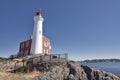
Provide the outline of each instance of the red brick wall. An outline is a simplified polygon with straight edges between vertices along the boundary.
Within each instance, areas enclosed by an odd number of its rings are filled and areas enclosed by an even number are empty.
[[[28,51],[28,54],[27,55],[31,54],[30,53],[31,45],[32,41],[31,37],[29,40],[24,41],[20,43],[19,52],[23,52]],[[50,43],[49,39],[44,36],[43,37],[43,45],[42,43],[43,49],[43,53],[44,55],[44,50],[47,50],[49,54],[50,52]],[[47,44],[47,46],[44,44],[46,40]],[[21,55],[23,55],[22,53]]]
[[[20,47],[19,52],[26,52],[24,51],[28,50],[28,56],[30,54],[30,50],[32,41],[32,39],[28,39],[30,40],[27,40],[23,42],[20,43]],[[27,43],[29,43],[28,45],[27,47]],[[24,47],[23,45],[24,43]],[[22,46],[23,46],[23,47],[22,48]]]
[[[48,51],[49,54],[50,52],[50,42],[44,35],[43,38],[43,45],[42,43],[43,47],[43,54],[45,49],[46,50]],[[45,47],[45,42],[47,42],[47,45]]]

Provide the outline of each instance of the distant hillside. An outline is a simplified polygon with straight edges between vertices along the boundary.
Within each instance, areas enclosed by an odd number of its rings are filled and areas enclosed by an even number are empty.
[[[8,60],[8,58],[6,58],[0,57],[0,61]]]
[[[87,60],[81,61],[79,62],[120,62],[120,59],[95,59],[91,60]]]

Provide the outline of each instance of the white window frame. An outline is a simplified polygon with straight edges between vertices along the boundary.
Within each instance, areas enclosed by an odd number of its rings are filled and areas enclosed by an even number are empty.
[[[44,46],[47,47],[48,47],[48,41],[44,41]]]

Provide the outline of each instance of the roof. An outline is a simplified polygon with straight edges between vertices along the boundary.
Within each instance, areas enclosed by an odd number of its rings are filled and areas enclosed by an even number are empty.
[[[23,40],[25,41],[19,42],[22,43],[28,41],[32,39],[32,36],[29,36],[31,37],[27,40]],[[45,36],[41,36],[44,38],[48,40],[49,42],[50,40]]]

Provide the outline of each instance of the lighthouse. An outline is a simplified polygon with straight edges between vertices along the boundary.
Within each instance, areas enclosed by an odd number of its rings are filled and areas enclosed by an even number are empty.
[[[29,39],[27,40],[23,40],[25,41],[20,42],[20,45],[18,55],[20,56],[24,56],[32,54],[42,54],[42,55],[46,54],[50,54],[51,50],[51,45],[50,41],[47,37],[43,35],[43,29],[42,31],[43,27],[43,23],[44,19],[42,16],[42,14],[40,10],[38,11],[37,11],[35,16],[34,17],[34,24],[33,33]]]
[[[43,45],[42,47],[43,41],[42,42],[43,38],[42,40],[43,35],[42,37],[43,33],[42,31],[44,30],[42,30],[43,26],[44,17],[43,19],[41,11],[37,11],[35,16],[34,17],[34,26],[32,38],[32,42],[31,47],[30,54],[40,54],[44,51],[42,51],[43,49]]]

